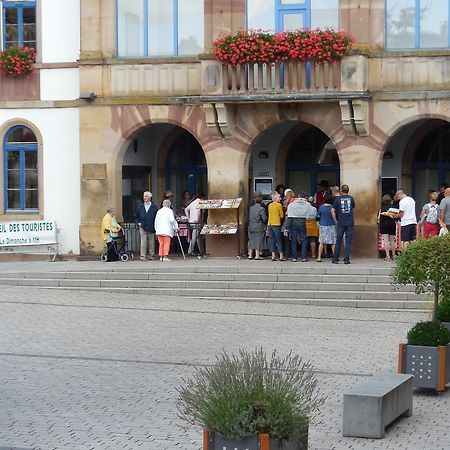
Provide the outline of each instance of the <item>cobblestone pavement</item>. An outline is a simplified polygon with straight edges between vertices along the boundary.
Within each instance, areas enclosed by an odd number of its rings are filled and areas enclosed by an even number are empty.
[[[108,293],[103,296],[93,292],[1,287],[0,306],[0,449],[101,449],[198,450],[201,446],[201,429],[182,430],[176,411],[177,386],[192,373],[194,365],[210,364],[222,348],[233,352],[240,347],[251,349],[261,345],[268,351],[276,348],[283,352],[292,349],[311,361],[317,371],[320,389],[327,399],[310,430],[310,449],[450,449],[450,393],[438,395],[428,391],[415,391],[413,416],[398,421],[391,426],[385,438],[380,440],[343,438],[341,432],[343,391],[367,375],[383,372],[395,372],[397,348],[411,324],[426,317],[425,313],[317,307],[279,304],[262,304],[198,300],[183,298]]]

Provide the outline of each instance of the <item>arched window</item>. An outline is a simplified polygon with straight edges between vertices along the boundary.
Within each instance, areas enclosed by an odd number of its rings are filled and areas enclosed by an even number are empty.
[[[5,211],[21,211],[34,212],[38,211],[38,146],[36,137],[32,130],[24,126],[15,126],[8,130],[4,139],[3,147],[4,159],[4,207]]]

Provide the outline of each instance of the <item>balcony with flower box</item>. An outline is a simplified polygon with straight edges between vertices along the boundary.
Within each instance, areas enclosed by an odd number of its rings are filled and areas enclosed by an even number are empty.
[[[0,101],[38,100],[40,96],[40,82],[39,71],[35,71],[35,52],[34,48],[11,46],[0,52]]]

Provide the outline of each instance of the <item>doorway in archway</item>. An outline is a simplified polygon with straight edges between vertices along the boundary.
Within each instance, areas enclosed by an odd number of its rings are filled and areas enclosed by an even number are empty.
[[[159,206],[166,190],[170,190],[174,193],[173,202],[175,213],[182,213],[182,201],[181,196],[184,191],[188,191],[192,196],[199,191],[207,193],[207,169],[205,156],[201,146],[194,136],[182,127],[167,123],[160,123],[151,125],[140,130],[127,142],[122,164],[122,214],[125,222],[134,222],[134,212],[142,200],[142,193],[148,190],[153,193],[153,201]]]
[[[328,136],[316,127],[311,127],[300,134],[291,145],[286,158],[286,173],[287,185],[296,192],[303,191],[312,195],[316,192],[318,184],[322,181],[326,181],[329,186],[338,185],[340,180],[338,155],[334,146]]]

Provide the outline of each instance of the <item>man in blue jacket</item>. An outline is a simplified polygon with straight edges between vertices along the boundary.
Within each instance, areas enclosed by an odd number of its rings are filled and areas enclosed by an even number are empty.
[[[140,260],[146,260],[147,248],[147,244],[148,242],[149,259],[154,259],[155,253],[155,217],[158,210],[157,206],[152,201],[152,193],[146,191],[143,195],[143,202],[137,209],[135,215],[135,223],[139,226],[140,240]]]

